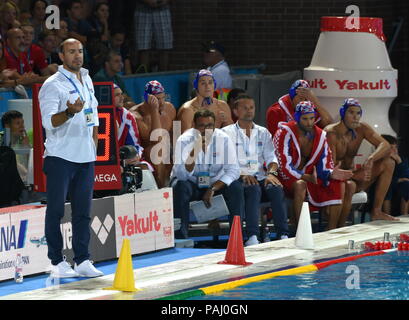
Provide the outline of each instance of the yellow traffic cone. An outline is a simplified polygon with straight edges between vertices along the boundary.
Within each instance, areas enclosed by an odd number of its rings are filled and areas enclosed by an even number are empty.
[[[130,247],[130,243],[129,239],[124,239],[123,242],[119,259],[115,275],[113,287],[105,288],[103,290],[115,290],[128,292],[132,292],[139,291],[135,287],[135,283],[133,269],[131,253]]]

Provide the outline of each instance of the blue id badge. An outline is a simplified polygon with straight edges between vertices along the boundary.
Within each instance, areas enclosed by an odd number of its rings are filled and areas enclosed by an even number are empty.
[[[210,176],[209,172],[199,172],[198,175],[198,187],[201,188],[209,188],[210,186]]]
[[[84,112],[87,126],[93,126],[95,125],[93,117],[93,109],[91,108],[86,108],[88,109],[84,109]]]

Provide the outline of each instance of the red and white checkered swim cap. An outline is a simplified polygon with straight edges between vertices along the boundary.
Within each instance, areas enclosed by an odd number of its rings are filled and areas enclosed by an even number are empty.
[[[149,81],[145,86],[144,99],[147,103],[148,99],[148,95],[150,94],[154,95],[163,93],[165,92],[164,88],[161,83],[155,80],[151,80],[153,81]]]
[[[314,104],[312,102],[308,101],[303,101],[299,103],[298,103],[296,107],[294,115],[294,119],[298,122],[300,121],[301,116],[307,114],[312,113],[316,114],[316,108]]]

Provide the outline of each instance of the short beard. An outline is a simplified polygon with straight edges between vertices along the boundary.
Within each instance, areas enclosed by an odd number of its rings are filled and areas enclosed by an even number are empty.
[[[71,70],[75,72],[79,72],[82,67],[82,63],[81,65],[77,67],[78,66],[70,65],[66,64],[67,67]]]
[[[303,125],[300,124],[302,123],[298,123],[298,126],[302,132],[303,132],[305,136],[307,136],[309,140],[313,139],[314,135],[314,132],[313,127],[311,130],[307,130]]]

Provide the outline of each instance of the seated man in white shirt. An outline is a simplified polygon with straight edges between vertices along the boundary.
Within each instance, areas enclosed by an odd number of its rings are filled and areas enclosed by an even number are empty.
[[[275,155],[274,148],[271,135],[267,129],[254,123],[255,111],[255,103],[253,98],[247,95],[242,94],[235,101],[233,107],[233,111],[238,120],[236,123],[223,128],[222,130],[228,134],[236,147],[236,152],[240,167],[240,179],[244,186],[246,230],[248,238],[246,245],[251,245],[258,244],[259,230],[260,204],[263,198],[271,203],[273,214],[274,225],[277,231],[277,239],[283,239],[288,238],[287,210],[283,188],[278,178],[278,162]],[[264,168],[264,162],[267,169],[267,174]]]
[[[223,195],[230,214],[230,223],[234,215],[244,216],[244,203],[242,183],[238,180],[240,176],[240,171],[233,145],[228,135],[219,129],[215,129],[215,114],[208,110],[199,110],[194,115],[194,128],[189,129],[177,139],[175,151],[175,160],[171,176],[171,185],[173,189],[173,197],[175,217],[181,219],[181,228],[175,234],[176,238],[188,238],[189,212],[189,201],[202,200],[207,207],[211,206],[213,196],[219,193]]]

